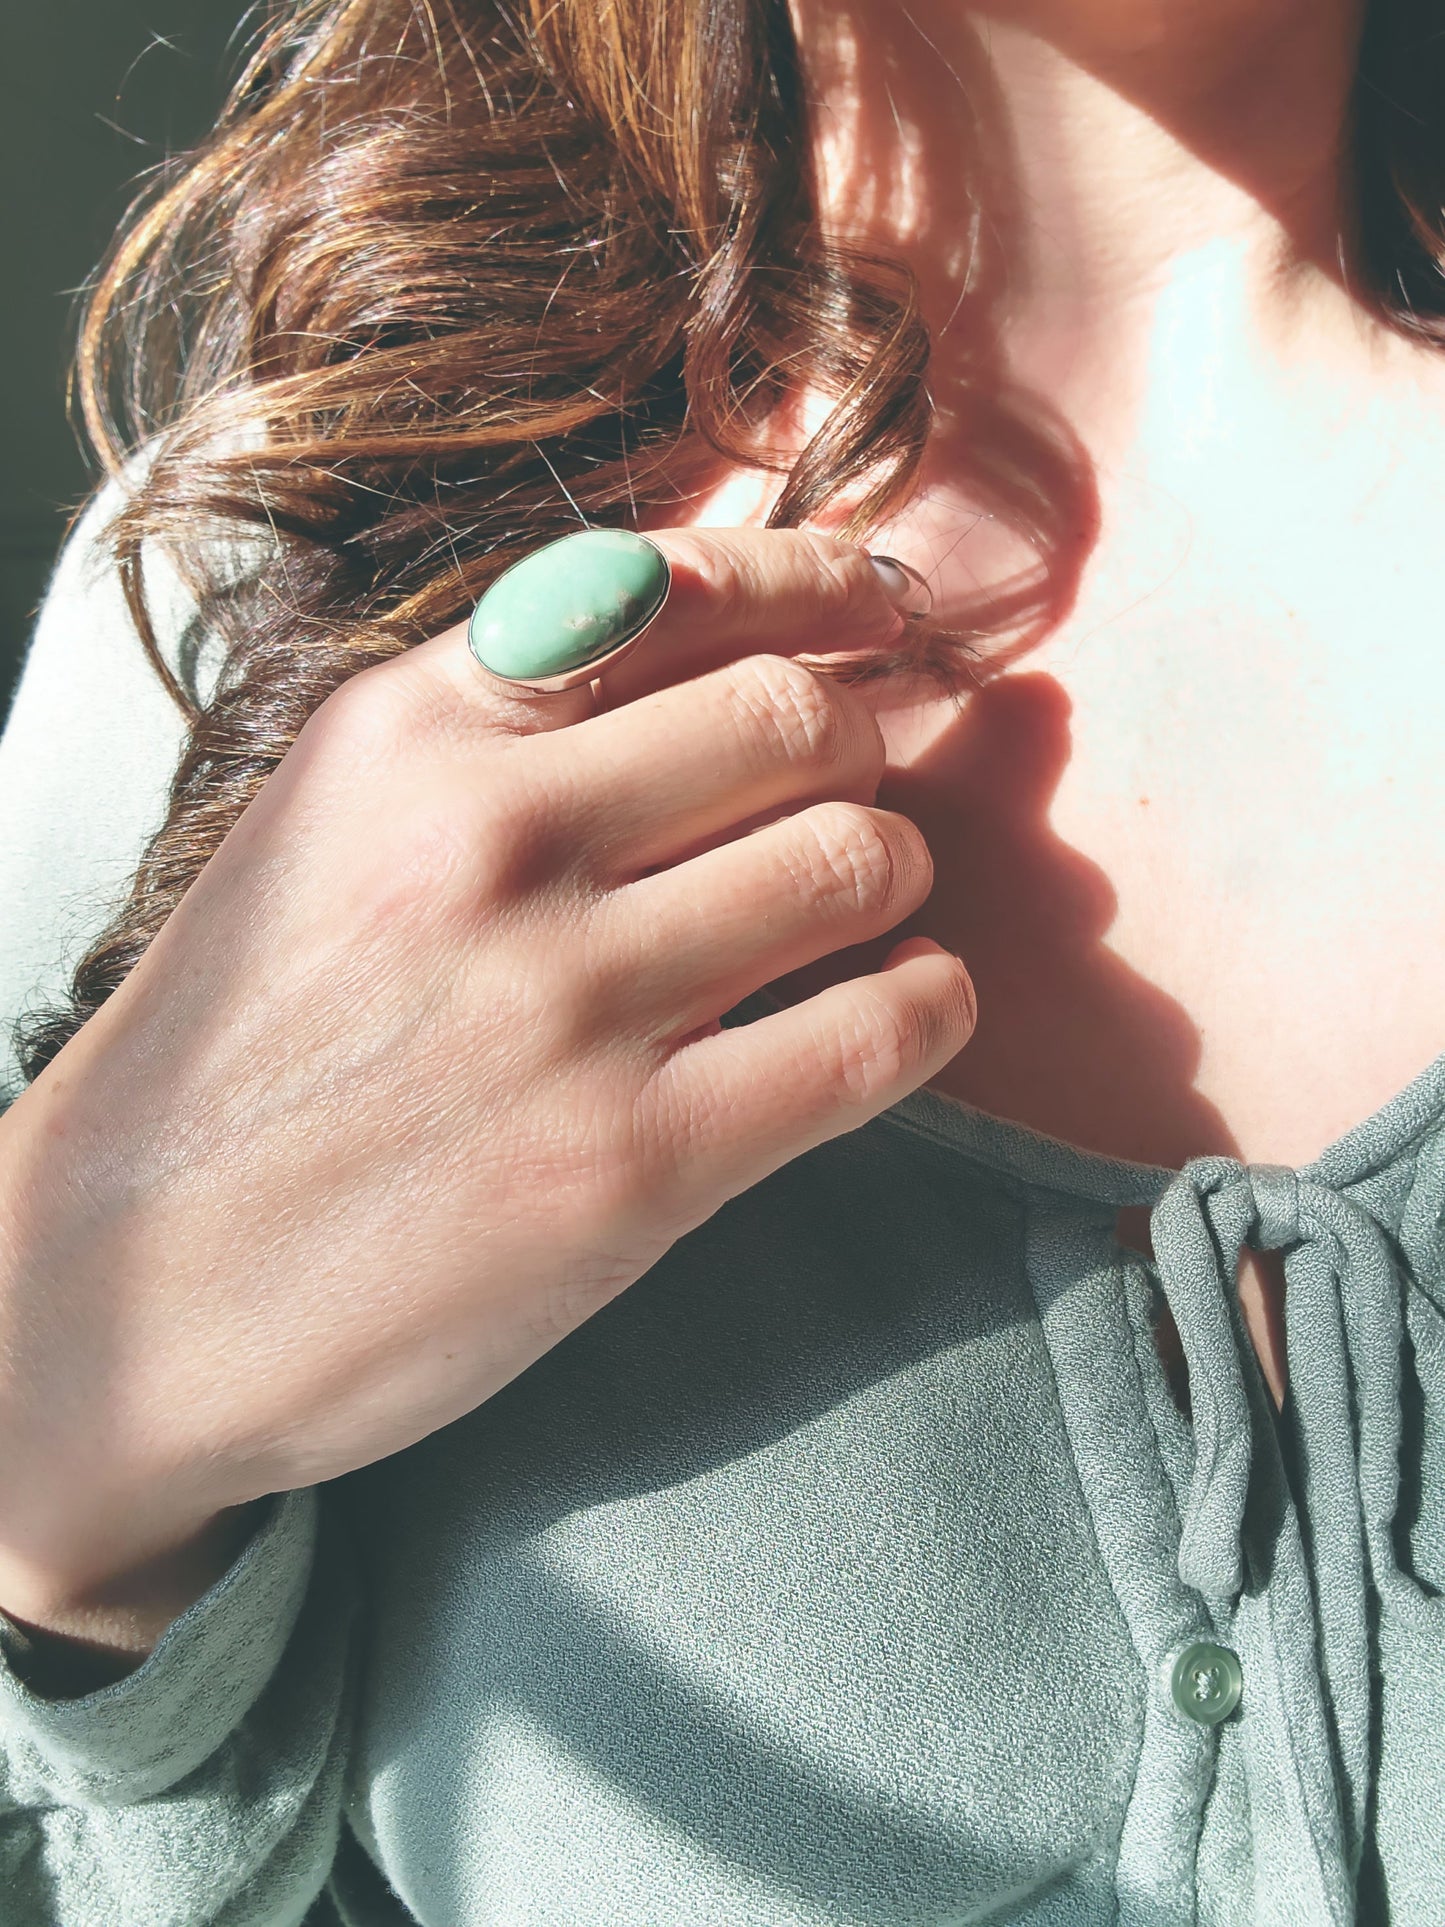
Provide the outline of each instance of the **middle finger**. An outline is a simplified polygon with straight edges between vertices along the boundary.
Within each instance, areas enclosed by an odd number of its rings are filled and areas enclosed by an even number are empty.
[[[857,693],[788,657],[754,655],[527,744],[529,756],[542,762],[541,779],[550,807],[592,874],[609,883],[634,878],[660,864],[675,862],[779,809],[832,798],[871,803],[885,769],[885,744],[872,712]]]

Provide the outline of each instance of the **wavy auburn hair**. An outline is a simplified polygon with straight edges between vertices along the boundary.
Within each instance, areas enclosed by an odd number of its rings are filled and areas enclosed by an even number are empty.
[[[121,230],[84,311],[76,386],[88,434],[112,474],[143,444],[148,456],[108,534],[145,649],[191,725],[163,825],[148,846],[127,899],[76,969],[65,1000],[16,1027],[22,1073],[32,1080],[124,978],[319,703],[348,676],[460,620],[492,578],[527,550],[586,521],[657,526],[718,460],[779,473],[771,525],[789,527],[846,503],[845,532],[858,536],[903,505],[916,481],[929,427],[928,340],[908,269],[826,243],[814,217],[805,108],[787,0],[271,0],[256,44],[210,137],[150,183]],[[1376,0],[1367,22],[1354,121],[1358,292],[1400,328],[1445,339],[1445,52],[1430,0]],[[991,595],[978,631],[1037,633],[1054,609],[1050,504],[1069,492],[1068,451],[1017,407],[1006,456],[982,432],[1005,412],[986,356],[978,358],[974,491],[1032,541],[1040,566]],[[147,615],[141,556],[155,542],[191,573],[202,624],[226,644],[219,679],[206,699],[165,658]],[[970,679],[970,637],[918,630],[900,654],[838,671],[854,681],[910,666],[961,685]],[[238,527],[265,535],[270,561],[238,582],[205,576],[207,536]],[[785,403],[822,394],[831,412],[797,454],[769,442]]]

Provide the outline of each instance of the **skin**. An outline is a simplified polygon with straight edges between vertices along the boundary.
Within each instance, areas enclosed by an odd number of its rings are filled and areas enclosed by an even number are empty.
[[[654,1265],[669,1246],[775,1168],[875,1115],[946,1065],[969,1035],[975,1006],[964,965],[926,939],[886,945],[885,964],[737,1032],[717,1020],[751,990],[834,949],[882,935],[928,895],[932,865],[917,827],[873,802],[885,755],[876,721],[857,697],[767,645],[893,644],[903,621],[863,551],[824,535],[682,532],[666,538],[675,585],[654,639],[674,682],[598,715],[589,688],[525,699],[479,670],[460,627],[351,679],[322,704],[124,983],[0,1120],[0,1453],[10,1471],[0,1515],[0,1601],[11,1618],[88,1656],[87,1686],[131,1666],[232,1557],[262,1495],[320,1483],[397,1452],[473,1410]]]
[[[1435,963],[1445,925],[1445,678],[1438,669],[1438,481],[1445,458],[1445,360],[1386,331],[1350,293],[1336,236],[1350,217],[1337,158],[1362,9],[1347,0],[1003,0],[984,10],[933,0],[794,0],[819,133],[825,216],[835,233],[909,258],[923,285],[940,416],[921,500],[876,542],[928,576],[942,620],[1017,564],[1020,550],[969,494],[961,400],[967,366],[990,363],[1065,424],[1077,447],[1077,499],[1063,504],[1054,620],[964,708],[900,693],[874,698],[890,753],[880,795],[923,827],[937,870],[929,901],[902,927],[934,936],[969,960],[982,1011],[977,1034],[934,1087],[1090,1149],[1174,1167],[1202,1152],[1299,1166],[1379,1108],[1445,1048]],[[1239,1288],[1275,1399],[1285,1392],[1282,1266],[1247,1253]],[[767,505],[736,478],[699,506],[699,519],[749,520]],[[861,961],[839,953],[790,982],[798,995]],[[978,249],[966,244],[972,194],[983,208]],[[1120,1231],[1148,1248],[1138,1213]]]
[[[1442,682],[1419,639],[1435,619],[1430,486],[1445,450],[1441,363],[1373,324],[1339,275],[1337,138],[1358,21],[1333,0],[1117,0],[972,11],[933,0],[796,0],[830,225],[915,262],[936,342],[940,422],[921,500],[875,543],[928,574],[942,620],[1018,564],[1017,548],[968,493],[963,370],[981,354],[1070,428],[1080,477],[1056,547],[1052,620],[964,707],[900,687],[860,696],[813,681],[684,679],[771,649],[774,663],[897,633],[862,558],[807,538],[670,536],[681,590],[662,632],[607,678],[608,713],[590,718],[583,693],[520,709],[480,690],[456,633],[360,677],[323,709],[122,990],[0,1122],[1,1440],[17,1498],[0,1524],[0,1603],[122,1672],[228,1561],[264,1492],[331,1476],[399,1449],[487,1397],[737,1189],[923,1082],[1093,1149],[1175,1165],[1199,1151],[1298,1164],[1382,1104],[1441,1048],[1429,960],[1445,927]],[[745,1065],[714,1020],[744,985],[771,982],[794,1004]],[[1279,1277],[1247,1265],[1240,1289],[1268,1377],[1283,1392]],[[700,527],[760,523],[768,506],[754,477],[730,475],[690,504]],[[576,1175],[576,1210],[559,1242],[555,1170],[529,1191],[525,1156],[499,1171],[494,1147],[514,1141]],[[724,799],[687,849],[666,841],[709,761]],[[293,1045],[282,1108],[260,1073],[279,1022]],[[347,1218],[346,1319],[336,1316],[333,1215]],[[809,752],[800,701],[833,718]],[[967,241],[974,190],[985,207],[977,251]],[[440,816],[425,772],[445,765]],[[455,796],[477,799],[458,841]],[[402,1224],[408,1293],[394,1291]],[[416,1067],[416,1011],[432,1026]],[[358,815],[357,762],[374,778]]]

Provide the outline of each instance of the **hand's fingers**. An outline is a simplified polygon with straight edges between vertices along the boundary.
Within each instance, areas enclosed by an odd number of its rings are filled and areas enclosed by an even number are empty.
[[[498,735],[520,736],[546,734],[586,720],[597,714],[599,703],[590,679],[561,691],[532,691],[495,675],[480,663],[469,648],[469,622],[453,627],[368,674],[401,670],[415,686],[415,694],[422,703],[441,701],[452,722],[479,726]]]
[[[743,654],[764,653],[824,655],[879,650],[898,640],[909,592],[897,590],[894,570],[878,570],[865,550],[840,538],[805,530],[736,530],[680,529],[652,532],[650,537],[667,555],[673,572],[668,604],[636,650],[603,676],[604,708],[611,710],[653,689],[703,674]]]
[[[633,1020],[660,1038],[691,1033],[759,987],[833,952],[880,936],[922,905],[933,883],[932,861],[923,836],[908,817],[839,800],[817,804],[622,890],[597,908],[601,954],[618,957]]]
[[[863,550],[838,538],[802,531],[688,529],[655,532],[648,537],[668,556],[673,578],[667,603],[632,652],[601,676],[605,708],[612,711],[648,690],[687,680],[744,653],[856,653],[885,646],[899,633],[903,618],[889,593],[890,572],[877,570]],[[485,671],[469,651],[466,624],[461,624],[362,674],[393,681],[424,709],[443,708],[451,717],[508,734],[536,733],[587,718],[594,711],[587,683],[548,696],[517,691]]]
[[[679,1170],[696,1169],[699,1194],[737,1195],[805,1151],[863,1124],[936,1075],[967,1042],[976,1023],[973,987],[962,962],[923,939],[911,938],[892,952],[880,972],[834,985],[789,1009],[685,1044],[665,1063],[655,1087],[675,1143]]]
[[[652,692],[624,709],[603,713],[582,732],[547,746],[537,777],[553,811],[597,877],[620,881],[694,852],[709,841],[788,804],[835,798],[871,803],[884,770],[885,746],[874,715],[857,693],[784,656],[748,656],[691,683]]]

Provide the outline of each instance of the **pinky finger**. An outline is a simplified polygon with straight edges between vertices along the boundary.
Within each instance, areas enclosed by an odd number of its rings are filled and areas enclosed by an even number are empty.
[[[806,1151],[864,1124],[940,1072],[973,1034],[976,1009],[972,983],[961,961],[927,939],[911,938],[896,947],[877,973],[841,982],[784,1011],[685,1043],[661,1072],[678,1130],[676,1149],[678,1172],[704,1215]]]

